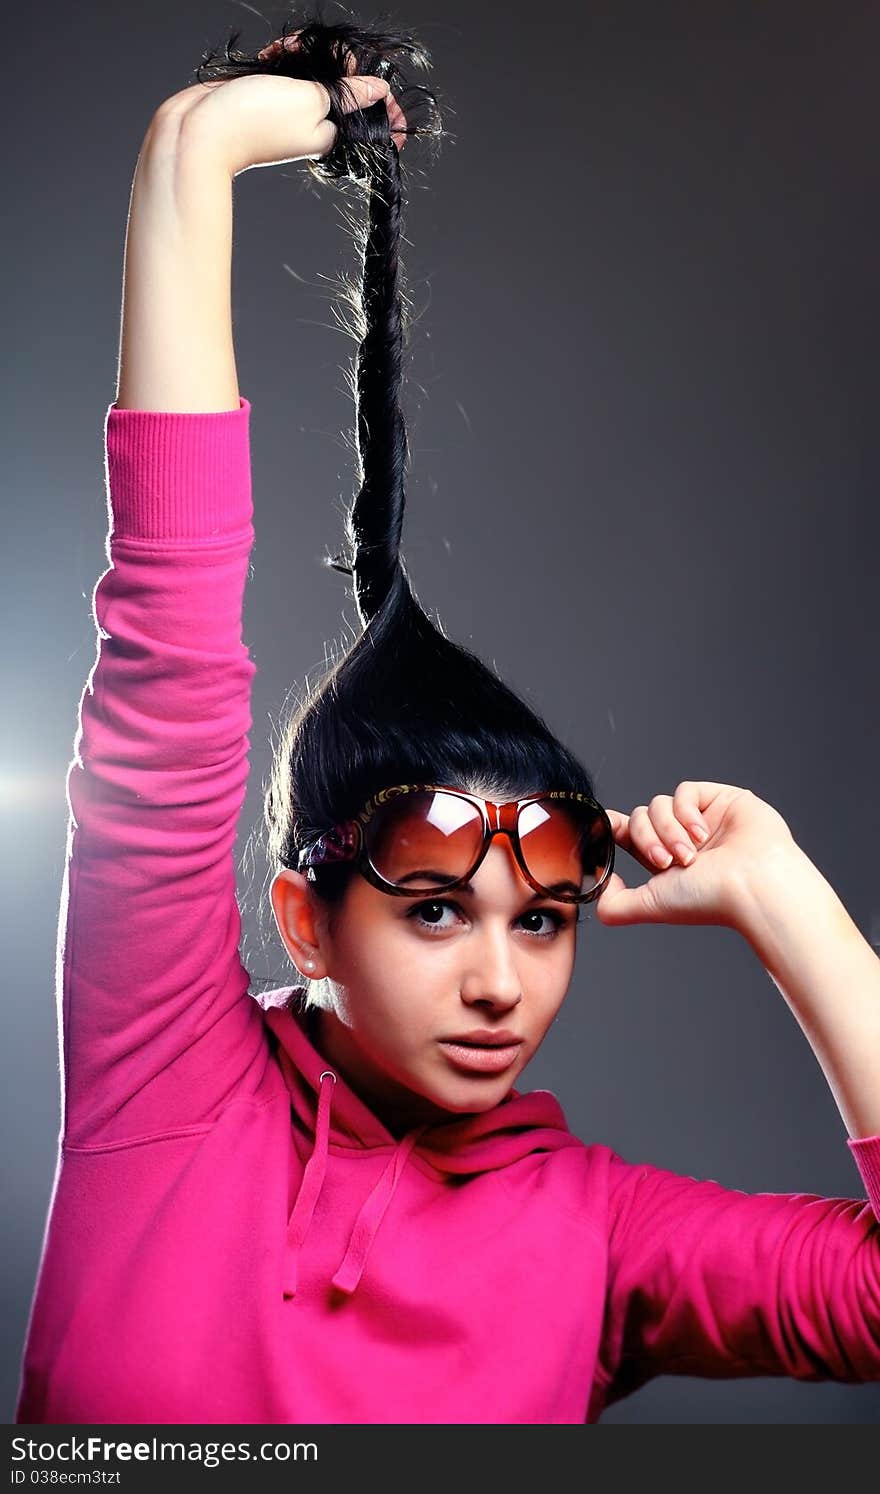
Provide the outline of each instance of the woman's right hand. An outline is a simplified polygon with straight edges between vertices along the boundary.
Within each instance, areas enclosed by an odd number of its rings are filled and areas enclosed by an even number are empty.
[[[246,74],[237,78],[193,85],[170,97],[157,109],[156,121],[171,121],[221,154],[233,177],[252,167],[325,156],[332,150],[339,130],[327,117],[331,102],[329,92],[317,82],[272,74]],[[376,76],[357,73],[352,58],[343,92],[345,113],[386,100],[390,122],[400,131],[405,119],[387,81]],[[278,43],[272,43],[261,55],[270,56]],[[395,144],[407,137],[398,132]]]

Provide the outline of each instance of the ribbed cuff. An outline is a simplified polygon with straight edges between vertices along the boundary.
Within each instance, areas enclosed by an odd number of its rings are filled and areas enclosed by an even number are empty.
[[[248,526],[253,516],[250,453],[250,401],[240,396],[238,409],[216,412],[157,412],[109,406],[105,420],[105,481],[112,538],[172,539],[202,539],[228,534]]]
[[[847,1143],[854,1157],[866,1188],[867,1195],[873,1207],[876,1216],[880,1221],[880,1135],[866,1138],[848,1138]]]

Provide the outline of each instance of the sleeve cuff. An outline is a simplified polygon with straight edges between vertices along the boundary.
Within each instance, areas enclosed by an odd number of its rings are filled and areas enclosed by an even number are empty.
[[[876,1216],[880,1222],[880,1135],[855,1139],[848,1138],[847,1143],[857,1165]]]
[[[216,412],[157,412],[109,406],[105,420],[105,482],[112,537],[164,540],[209,538],[239,531],[251,523],[253,515],[249,434],[251,403],[240,395],[238,409]]]

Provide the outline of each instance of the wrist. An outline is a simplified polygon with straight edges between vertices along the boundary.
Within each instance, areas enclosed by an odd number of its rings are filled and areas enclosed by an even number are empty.
[[[178,172],[183,164],[193,160],[195,168],[215,176],[226,175],[232,180],[232,173],[222,142],[218,139],[216,131],[208,131],[201,122],[194,104],[184,107],[175,97],[159,107],[151,120],[143,140],[141,157],[147,157],[155,169],[160,169],[163,164]]]
[[[763,965],[778,982],[788,980],[794,963],[809,948],[815,961],[819,945],[824,958],[834,948],[839,952],[867,944],[832,886],[793,839],[790,845],[781,844],[771,847],[760,865],[747,868],[739,879],[733,899],[733,912],[730,923],[747,941]]]
[[[777,922],[783,913],[795,909],[805,909],[817,895],[837,897],[816,866],[792,838],[789,842],[778,842],[769,847],[759,863],[744,867],[731,888],[729,925],[754,945],[763,942],[769,929]]]
[[[210,131],[205,125],[198,106],[210,95],[201,84],[167,98],[156,110],[145,134],[142,150],[175,163],[183,156],[196,156],[207,168],[224,169],[232,178],[232,172],[224,145],[215,128]]]

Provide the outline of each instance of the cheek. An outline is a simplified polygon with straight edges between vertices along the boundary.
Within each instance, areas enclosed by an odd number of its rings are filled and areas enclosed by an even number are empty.
[[[399,919],[373,920],[353,936],[350,932],[334,946],[334,978],[344,992],[345,1019],[355,1034],[360,1034],[372,1044],[377,1043],[402,1049],[436,1024],[437,1008],[443,1005],[443,993],[450,990],[450,973],[436,950],[423,951],[407,934]]]
[[[375,991],[409,987],[420,974],[427,974],[427,966],[399,919],[373,915],[347,927],[342,936],[334,941],[335,963],[340,973],[338,978],[352,988],[367,987]]]
[[[567,945],[542,962],[537,962],[528,973],[528,986],[525,992],[535,1027],[545,1031],[555,1019],[565,1001],[570,985],[575,963],[573,946]]]
[[[376,988],[385,982],[407,989],[420,985],[437,988],[448,982],[450,972],[456,969],[461,957],[454,941],[417,935],[413,922],[394,905],[397,901],[366,885],[357,888],[345,917],[332,935],[334,962],[340,972],[337,979],[353,986],[366,983]]]

